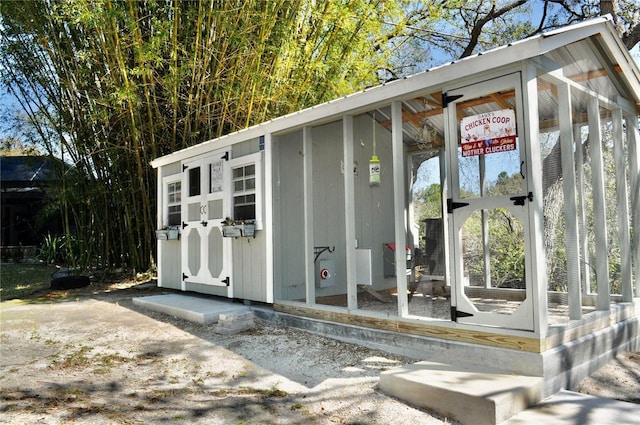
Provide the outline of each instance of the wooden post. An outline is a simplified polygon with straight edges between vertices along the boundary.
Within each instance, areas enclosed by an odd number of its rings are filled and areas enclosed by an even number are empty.
[[[617,231],[619,239],[622,294],[624,303],[633,301],[633,293],[631,275],[631,257],[630,226],[627,197],[628,191],[625,171],[626,167],[625,155],[623,143],[624,134],[623,131],[623,118],[621,109],[614,109],[612,113],[613,135],[616,187],[617,219],[618,227]]]
[[[353,174],[350,164],[354,163],[353,141],[354,139],[353,116],[346,114],[343,118],[343,153],[344,169],[345,231],[347,296],[347,309],[352,310],[357,309],[357,291],[356,272],[355,253],[356,245],[355,241],[356,237],[355,232],[355,186]]]
[[[565,234],[565,242],[567,257],[567,275],[569,314],[570,320],[576,320],[582,318],[581,305],[581,291],[579,241],[578,222],[577,224],[576,182],[574,160],[574,147],[570,89],[569,85],[561,82],[558,86],[558,108],[560,127],[560,135],[564,200],[564,209],[566,225]]]
[[[391,108],[392,130],[393,179],[393,192],[395,231],[395,242],[396,246],[395,255],[395,259],[398,300],[398,309],[400,317],[408,316],[407,286],[406,263],[406,233],[405,192],[404,151],[402,117],[402,105],[400,101],[394,101]]]
[[[265,265],[266,303],[274,303],[274,252],[273,217],[273,145],[271,133],[267,133],[264,136],[264,205],[263,209],[265,218],[263,227],[265,235]]]
[[[589,129],[589,140],[591,157],[592,179],[595,244],[597,295],[597,310],[610,310],[610,292],[609,273],[605,194],[601,126],[599,101],[592,96],[587,106]]]
[[[640,298],[640,139],[638,118],[636,114],[625,116],[627,134],[630,175],[631,193],[631,202],[633,234],[632,248],[635,277],[635,296]]]
[[[304,127],[303,132],[303,198],[304,220],[304,246],[306,293],[306,305],[312,305],[315,301],[315,275],[314,252],[314,222],[313,199],[313,164],[312,141],[312,131],[311,127]]]

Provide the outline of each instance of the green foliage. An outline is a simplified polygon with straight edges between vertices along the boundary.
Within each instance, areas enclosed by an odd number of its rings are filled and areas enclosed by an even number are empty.
[[[427,218],[438,218],[442,216],[441,188],[439,184],[433,184],[415,194],[413,199],[416,204],[416,216],[419,222],[421,222]]]
[[[64,236],[62,236],[47,234],[44,238],[40,248],[39,258],[46,263],[45,264],[51,265],[62,264],[66,262],[67,255],[65,251],[66,247],[66,242]]]
[[[376,84],[378,70],[386,68],[389,52],[374,42],[387,22],[398,22],[402,5],[371,0],[333,1],[290,0],[227,2],[187,1],[155,1],[67,0],[56,2],[1,2],[0,64],[6,71],[1,80],[22,101],[46,150],[76,167],[77,179],[63,173],[64,180],[58,191],[68,237],[75,233],[82,261],[147,270],[154,250],[156,175],[148,164],[152,159],[251,125]]]
[[[48,265],[67,266],[77,267],[85,269],[91,266],[97,266],[95,258],[86,249],[96,245],[93,243],[88,244],[83,242],[73,235],[55,235],[47,234],[44,238],[39,251],[39,259]]]
[[[486,217],[488,232],[489,266],[491,277],[491,282],[494,287],[520,288],[523,281],[525,261],[523,224],[518,220],[505,208],[496,208],[486,211]],[[463,254],[464,266],[470,277],[471,283],[477,285],[484,285],[485,265],[485,257],[482,218],[479,210],[468,217],[463,226],[464,249]]]

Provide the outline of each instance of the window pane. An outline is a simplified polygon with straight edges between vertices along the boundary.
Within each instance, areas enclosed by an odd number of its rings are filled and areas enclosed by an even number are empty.
[[[236,205],[234,208],[234,219],[239,220],[255,220],[255,205]]]
[[[200,186],[201,188],[200,173],[200,167],[198,167],[189,169],[189,175],[188,173],[189,183],[189,196],[195,196],[200,195],[201,191]]]
[[[181,222],[181,209],[180,205],[176,205],[178,206],[172,206],[168,208],[168,225],[170,226],[179,225]]]
[[[233,197],[233,203],[234,219],[241,220],[255,220],[255,194],[251,193],[255,191],[256,185],[255,175],[256,169],[255,163],[233,169],[234,193],[238,195]]]

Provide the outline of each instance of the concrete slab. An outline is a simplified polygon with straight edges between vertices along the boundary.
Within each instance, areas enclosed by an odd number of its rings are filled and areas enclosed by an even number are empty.
[[[500,425],[527,425],[534,424],[557,425],[598,425],[605,424],[628,425],[640,425],[640,405],[610,399],[600,398],[564,390],[544,400],[537,405],[518,414]]]
[[[251,311],[248,307],[228,302],[220,301],[208,298],[178,294],[165,294],[152,296],[132,298],[134,304],[151,310],[171,315],[202,324],[209,324],[218,322],[220,314],[241,313]]]
[[[543,382],[542,377],[535,377],[505,374],[488,368],[480,369],[476,366],[453,365],[425,361],[382,372],[380,376],[380,388],[383,392],[420,407],[429,409],[449,417],[453,417],[464,424],[485,425],[494,425],[510,418],[530,406],[540,401]]]

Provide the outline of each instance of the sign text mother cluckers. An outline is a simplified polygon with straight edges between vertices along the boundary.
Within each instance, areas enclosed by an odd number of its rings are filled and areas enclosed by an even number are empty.
[[[463,118],[460,125],[462,152],[463,157],[481,155],[500,152],[511,151],[516,149],[516,131],[515,114],[512,109],[505,109],[503,110],[495,111]]]

